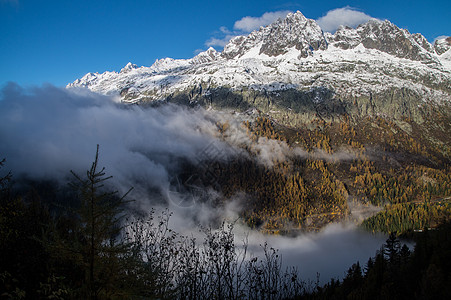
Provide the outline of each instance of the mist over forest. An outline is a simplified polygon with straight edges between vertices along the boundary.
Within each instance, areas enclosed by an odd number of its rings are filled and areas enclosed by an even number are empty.
[[[166,227],[179,235],[177,239],[186,243],[183,236],[191,238],[200,249],[205,249],[205,240],[213,241],[216,236],[211,233],[227,236],[225,226],[233,226],[232,243],[240,250],[245,245],[248,252],[247,261],[253,262],[252,258],[268,259],[268,253],[274,252],[273,262],[282,270],[293,268],[305,286],[302,293],[321,293],[320,285],[328,284],[329,280],[343,280],[350,276],[348,268],[359,261],[362,266],[385,245],[388,234],[365,231],[355,220],[361,218],[359,208],[354,209],[348,200],[349,217],[321,221],[316,230],[298,230],[303,227],[292,219],[280,225],[269,222],[256,226],[255,219],[248,211],[256,196],[245,189],[231,193],[222,177],[211,171],[211,160],[218,164],[220,168],[242,162],[257,170],[277,170],[283,165],[309,161],[330,164],[350,164],[359,158],[359,153],[345,147],[333,152],[321,147],[308,149],[280,137],[280,133],[272,133],[272,137],[264,134],[256,139],[249,126],[255,118],[254,112],[240,113],[218,111],[166,103],[146,106],[126,105],[111,97],[103,96],[81,89],[62,89],[51,86],[27,89],[11,83],[1,91],[0,116],[2,123],[0,130],[0,148],[1,158],[5,158],[1,167],[2,185],[9,197],[17,197],[26,201],[15,208],[37,202],[54,215],[60,214],[63,207],[78,207],[76,196],[70,192],[69,183],[74,183],[74,174],[83,178],[95,158],[96,145],[99,145],[98,169],[105,167],[105,176],[113,176],[104,182],[107,191],[117,191],[120,196],[132,189],[127,195],[120,222],[124,226],[130,218],[138,218],[148,215],[169,214]],[[365,210],[371,216],[382,210],[368,203]],[[10,273],[4,273],[3,283],[7,287],[14,278]],[[373,154],[369,158],[380,162],[379,156]],[[413,251],[414,242],[405,241]]]
[[[337,7],[335,2],[287,3],[263,2],[155,3],[147,1],[115,3],[107,6],[97,3],[54,3],[12,0],[0,0],[0,26],[4,31],[1,50],[0,103],[0,299],[87,299],[91,300],[146,299],[284,299],[322,300],[327,299],[451,299],[451,37],[447,35],[446,5],[399,2]]]
[[[245,130],[238,124],[233,129],[233,140],[230,144],[218,137],[217,122],[228,119],[232,123],[239,123],[239,119],[224,113],[206,111],[201,108],[193,109],[175,105],[164,105],[146,108],[118,103],[111,98],[81,90],[64,90],[50,86],[28,90],[12,84],[2,90],[3,98],[0,104],[0,118],[5,121],[0,131],[1,140],[9,142],[0,144],[0,153],[7,159],[6,168],[12,171],[15,179],[20,182],[21,178],[37,181],[52,180],[63,186],[71,179],[70,169],[82,175],[94,159],[96,143],[100,145],[100,165],[106,167],[107,174],[113,176],[108,184],[123,193],[133,186],[129,198],[134,200],[131,206],[144,212],[153,208],[163,209],[167,207],[175,213],[171,220],[176,230],[182,233],[196,231],[197,225],[216,226],[224,220],[233,221],[239,216],[240,202],[246,201],[245,196],[236,195],[227,206],[214,207],[212,200],[205,202],[195,199],[187,208],[179,203],[193,194],[184,195],[177,188],[177,183],[173,180],[181,171],[181,165],[185,162],[196,164],[203,159],[203,151],[210,145],[214,145],[220,153],[222,159],[230,159],[235,155],[246,155],[243,151],[234,147],[233,143],[252,143],[245,135]],[[342,275],[346,267],[358,257],[365,260],[382,244],[383,236],[372,237],[354,230],[351,224],[329,226],[321,235],[303,235],[297,238],[267,237],[257,233],[251,235],[257,248],[266,238],[283,253],[287,246],[286,264],[297,264],[296,253],[306,256],[305,263],[323,261],[325,267],[335,261],[340,265],[329,277]],[[302,147],[291,151],[285,143],[261,139],[257,147],[259,154],[256,158],[263,164],[270,164],[274,158],[283,160],[286,155],[306,155]],[[317,271],[314,265],[307,268],[314,279]],[[252,230],[243,226],[241,230],[243,235]],[[320,259],[313,259],[313,253],[317,253]],[[324,275],[325,280],[330,279]]]

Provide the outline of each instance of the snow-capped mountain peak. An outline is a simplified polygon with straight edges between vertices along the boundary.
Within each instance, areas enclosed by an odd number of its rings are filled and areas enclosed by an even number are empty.
[[[401,29],[387,20],[382,21],[377,19],[372,19],[365,23],[360,25],[355,29],[348,27],[340,27],[333,36],[330,42],[334,42],[336,46],[345,49],[356,48],[360,43],[367,49],[375,49],[397,57],[420,61],[427,60],[434,60],[433,54],[435,54],[432,45],[420,34],[410,34],[406,29]]]
[[[299,11],[252,32],[248,35],[235,37],[219,52],[212,48],[198,54],[190,59],[176,59],[168,58],[158,59],[151,67],[139,67],[129,63],[120,72],[90,73],[68,85],[68,87],[86,87],[98,93],[120,95],[124,101],[149,101],[168,98],[185,93],[190,94],[200,86],[199,93],[209,95],[209,89],[226,88],[233,91],[247,89],[272,92],[290,89],[300,90],[327,89],[338,95],[357,97],[364,95],[371,95],[398,89],[407,89],[424,98],[433,101],[451,101],[451,38],[437,40],[433,46],[420,34],[412,34],[388,21],[373,19],[355,28],[341,26],[334,34],[324,33],[315,21],[307,18]]]
[[[288,14],[285,19],[280,19],[266,27],[262,27],[258,30],[254,31],[247,36],[239,36],[232,39],[224,48],[222,56],[228,59],[240,57],[252,49],[257,48],[259,55],[264,54],[268,56],[276,56],[287,53],[290,48],[294,47],[300,51],[302,57],[306,57],[312,54],[312,51],[319,50],[323,50],[327,48],[327,43],[320,27],[314,20],[307,19],[300,11]]]
[[[121,69],[120,73],[125,73],[130,71],[134,69],[137,69],[138,67],[137,65],[130,62],[128,63],[127,63],[125,67]]]
[[[216,51],[213,47],[210,47],[210,48],[203,52],[201,52],[197,55],[191,59],[191,63],[196,64],[200,64],[210,62],[217,59],[220,55],[220,52]]]
[[[441,55],[451,49],[451,36],[447,37],[446,37],[438,39],[434,42],[434,48],[437,54]]]

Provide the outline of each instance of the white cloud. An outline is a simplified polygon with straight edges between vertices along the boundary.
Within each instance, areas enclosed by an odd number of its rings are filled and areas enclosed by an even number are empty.
[[[248,234],[249,250],[252,254],[261,257],[263,256],[261,245],[266,241],[270,247],[278,248],[283,260],[282,270],[286,267],[297,267],[300,277],[304,280],[308,280],[315,281],[318,272],[320,276],[320,283],[325,285],[331,278],[342,279],[347,268],[357,261],[362,265],[378,250],[385,240],[387,236],[380,234],[371,234],[363,232],[351,224],[330,224],[317,233],[307,233],[292,237],[273,235],[264,235],[259,232],[252,231]],[[236,231],[237,236],[241,233],[238,227]]]
[[[9,84],[0,91],[0,119],[4,123],[0,128],[0,156],[7,159],[9,168],[13,171],[16,178],[23,174],[32,179],[43,178],[64,180],[71,170],[81,174],[92,161],[95,144],[101,144],[101,163],[108,167],[108,174],[114,176],[111,183],[116,184],[118,189],[122,191],[134,186],[135,199],[151,199],[146,191],[151,188],[163,191],[170,186],[169,177],[177,173],[181,161],[197,162],[198,154],[213,141],[217,141],[214,136],[215,121],[210,121],[203,110],[192,111],[182,107],[170,106],[155,108],[145,108],[137,106],[126,106],[114,103],[113,99],[88,92],[84,90],[67,90],[49,86],[41,88],[24,89],[14,84]]]
[[[174,213],[171,222],[177,231],[188,236],[196,236],[198,229],[195,224],[221,220],[228,215],[233,220],[241,209],[239,197],[221,208],[199,201],[190,206],[179,205],[185,200],[181,191],[176,192],[181,201],[174,197],[172,178],[183,171],[182,163],[188,161],[197,163],[206,147],[213,143],[225,151],[228,147],[215,137],[216,124],[222,114],[215,115],[202,109],[193,110],[172,105],[156,107],[126,106],[114,102],[111,98],[91,93],[85,90],[61,89],[50,86],[40,88],[24,89],[13,83],[0,90],[0,118],[3,122],[0,128],[0,158],[7,158],[7,168],[12,170],[15,179],[19,179],[21,174],[32,179],[46,178],[64,181],[71,169],[80,174],[91,165],[96,144],[100,144],[100,166],[107,166],[107,175],[113,175],[112,182],[121,195],[131,186],[135,187],[128,199],[136,199],[135,205],[148,211],[150,207],[158,208],[160,203],[155,189],[168,197],[164,199]],[[260,245],[267,241],[270,246],[279,249],[285,266],[294,265],[299,267],[301,278],[314,280],[318,271],[326,282],[332,277],[337,278],[356,260],[363,262],[379,248],[385,237],[362,233],[349,226],[330,225],[318,234],[306,234],[293,238],[278,236],[269,236],[253,231],[248,234],[249,228],[240,228],[244,233],[237,232],[237,242],[249,238],[249,250],[258,255],[261,251]],[[288,149],[286,144],[266,140],[260,139],[256,149],[262,152],[259,159],[283,157]],[[233,140],[238,144],[245,138],[241,120],[230,119]],[[215,196],[208,190],[208,200]],[[227,120],[229,115],[222,115]]]
[[[253,17],[247,16],[235,22],[233,31],[224,26],[220,27],[218,32],[214,33],[216,34],[204,43],[208,47],[212,47],[217,46],[222,47],[226,46],[229,41],[236,36],[246,34],[263,26],[269,25],[275,21],[280,18],[285,18],[290,11],[277,11],[275,12],[265,12],[262,16],[258,17]]]
[[[333,32],[341,25],[353,27],[368,21],[373,18],[372,17],[362,12],[358,11],[348,6],[347,7],[339,8],[328,11],[326,15],[316,20],[318,24],[322,29],[322,31]]]
[[[195,55],[198,55],[200,53],[205,51],[206,50],[200,48],[193,51],[194,56]]]
[[[253,17],[247,16],[235,22],[234,29],[239,30],[245,32],[250,32],[259,28],[270,24],[280,18],[285,18],[290,11],[278,11],[274,12],[268,12],[264,13],[261,17]]]
[[[213,37],[206,41],[205,44],[206,46],[211,47],[217,46],[221,47],[225,47],[230,40],[237,35],[233,35],[229,34],[230,35],[227,35],[222,38],[215,38]]]
[[[232,32],[226,27],[225,26],[221,26],[220,29],[221,32],[225,34],[232,34]]]
[[[217,46],[222,48],[225,47],[230,40],[240,34],[239,32],[233,32],[230,30],[225,26],[220,26],[219,31],[215,32],[214,36],[209,39],[204,44],[208,47],[212,47]]]
[[[437,37],[436,37],[433,42],[434,43],[439,40],[445,39],[449,37],[446,35],[441,35]]]

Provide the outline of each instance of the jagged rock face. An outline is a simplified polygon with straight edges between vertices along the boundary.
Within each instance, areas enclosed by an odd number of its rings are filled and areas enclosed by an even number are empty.
[[[436,40],[434,44],[434,48],[437,54],[440,55],[444,54],[446,52],[451,49],[451,36],[446,38]]]
[[[219,57],[220,53],[215,50],[214,48],[210,47],[207,51],[199,53],[198,55],[191,59],[191,63],[196,64],[201,64],[210,62],[215,60]]]
[[[289,15],[284,19],[280,19],[267,27],[263,27],[247,36],[240,36],[233,39],[230,42],[224,49],[222,56],[228,59],[239,57],[243,55],[250,50],[254,48],[258,48],[258,54],[265,54],[269,56],[275,56],[282,55],[288,52],[290,48],[294,47],[301,52],[301,57],[306,57],[312,54],[312,51],[319,50],[325,50],[327,47],[327,43],[321,29],[314,20],[308,19],[299,12]]]
[[[411,35],[411,36],[415,41],[415,42],[428,52],[432,53],[435,51],[433,45],[430,44],[423,35],[419,33],[416,33]]]
[[[134,69],[136,69],[139,67],[135,64],[132,64],[130,61],[125,67],[121,69],[120,73],[126,73]]]
[[[432,55],[434,51],[432,45],[420,34],[415,34],[411,35],[407,30],[398,28],[397,26],[388,21],[381,21],[373,19],[366,23],[359,26],[355,29],[348,27],[340,27],[333,36],[334,45],[343,49],[354,48],[361,44],[368,49],[375,49],[393,55],[397,57],[420,61],[423,60],[434,60]]]
[[[371,22],[371,21],[361,26],[357,29],[361,31],[362,43],[365,48],[373,49],[377,49],[395,56],[415,60],[421,60],[425,58],[431,58],[431,55],[422,50],[423,48],[419,46],[406,30],[400,29],[396,26],[388,21],[381,22]]]
[[[221,53],[211,48],[190,59],[175,59],[167,58],[158,60],[150,67],[138,67],[130,63],[119,72],[90,73],[68,85],[68,87],[86,87],[96,92],[117,96],[127,102],[151,102],[157,100],[164,100],[190,104],[242,110],[257,108],[288,126],[298,126],[304,121],[318,118],[333,120],[344,114],[362,117],[380,115],[396,119],[408,118],[420,123],[424,118],[424,105],[447,107],[451,106],[451,38],[437,40],[433,47],[421,34],[412,34],[387,21],[372,20],[355,28],[341,27],[334,34],[324,33],[316,23],[298,12],[245,36],[240,36],[231,40]]]
[[[96,85],[98,82],[99,77],[103,75],[103,74],[94,73],[90,72],[91,73],[88,73],[81,78],[80,79],[76,79],[73,83],[68,84],[68,87],[83,87],[87,88],[92,89],[92,87]]]
[[[335,45],[335,46],[345,50],[352,48],[354,48],[359,45],[361,41],[361,37],[358,31],[348,26],[340,26],[337,30],[334,35],[330,35],[328,40]]]

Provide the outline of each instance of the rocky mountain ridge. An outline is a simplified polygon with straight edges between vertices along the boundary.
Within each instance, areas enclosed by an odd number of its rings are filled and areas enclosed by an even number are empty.
[[[396,119],[411,118],[420,123],[426,118],[430,104],[446,107],[445,114],[449,114],[451,99],[451,38],[440,39],[432,45],[420,34],[410,34],[407,30],[399,28],[390,22],[373,19],[355,28],[341,27],[333,34],[323,32],[316,22],[297,12],[247,35],[235,37],[219,52],[212,48],[190,59],[176,59],[166,58],[158,60],[150,67],[138,67],[130,63],[119,72],[90,73],[68,85],[68,88],[85,87],[95,92],[119,97],[123,102],[152,102],[156,100],[164,100],[222,108],[226,107],[239,110],[255,108],[288,125],[295,126],[311,118],[331,119],[342,114],[375,115],[385,115]]]

